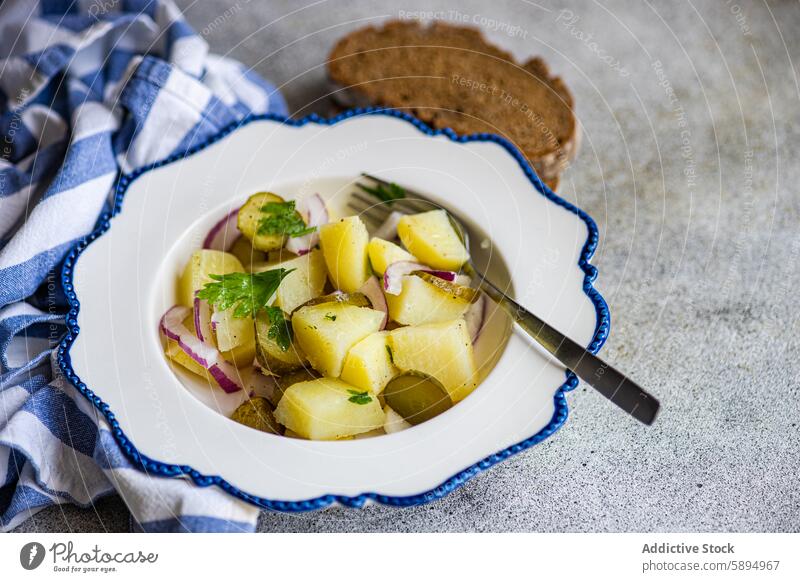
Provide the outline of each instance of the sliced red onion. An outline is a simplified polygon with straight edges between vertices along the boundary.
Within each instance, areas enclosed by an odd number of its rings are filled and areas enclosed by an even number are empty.
[[[212,337],[216,337],[216,334],[219,323],[221,317],[223,312],[218,311],[214,311],[210,316],[210,327],[213,332],[214,336]]]
[[[411,261],[398,261],[389,265],[384,272],[383,281],[383,287],[386,292],[395,295],[399,295],[402,290],[402,277],[409,275],[414,271],[423,271],[452,283],[456,277],[456,273],[451,271],[432,270],[426,265]]]
[[[426,269],[425,269],[423,271],[443,280],[450,282],[454,282],[456,278],[456,273],[452,271]]]
[[[236,208],[213,226],[205,237],[202,248],[207,249],[223,251],[228,251],[241,234],[237,226],[238,212],[240,208]]]
[[[206,369],[219,385],[227,393],[233,393],[241,390],[242,386],[237,369],[222,358],[220,352],[215,347],[200,340],[196,335],[191,333],[183,324],[184,319],[190,314],[190,309],[183,306],[174,306],[163,315],[160,324],[160,330],[168,338],[177,342],[180,348],[199,365]]]
[[[194,324],[196,337],[202,342],[213,345],[213,336],[212,329],[215,327],[208,302],[197,297],[194,298]]]
[[[473,344],[477,341],[485,322],[488,303],[485,295],[481,293],[477,301],[470,305],[464,316],[465,322]]]
[[[368,298],[372,304],[372,309],[384,312],[384,317],[380,330],[384,329],[388,322],[389,317],[388,310],[388,306],[380,284],[377,277],[370,277],[358,290]]]
[[[221,358],[219,362],[208,368],[209,373],[226,393],[235,393],[242,389],[241,383],[238,376],[238,371],[236,367]]]
[[[301,200],[298,209],[309,227],[317,227],[313,232],[299,237],[290,237],[286,243],[285,248],[291,252],[301,256],[311,251],[319,242],[319,227],[329,222],[329,215],[324,201],[318,193]]]
[[[397,229],[399,221],[405,214],[396,211],[392,211],[383,223],[377,228],[373,234],[374,237],[380,238],[389,241],[393,241],[398,237],[398,233]]]

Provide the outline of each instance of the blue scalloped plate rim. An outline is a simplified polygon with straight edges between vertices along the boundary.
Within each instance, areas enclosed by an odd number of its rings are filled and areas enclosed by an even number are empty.
[[[303,501],[285,501],[262,498],[241,490],[219,476],[202,474],[190,466],[164,463],[141,454],[122,430],[109,406],[79,379],[72,367],[69,350],[79,332],[77,318],[80,306],[73,284],[74,266],[81,253],[95,240],[110,228],[112,218],[121,211],[124,196],[131,183],[148,171],[176,162],[217,142],[237,129],[254,121],[272,121],[300,128],[307,124],[332,125],[356,116],[371,115],[384,115],[404,120],[429,136],[443,135],[455,142],[462,143],[477,141],[497,143],[515,158],[537,191],[553,202],[576,214],[587,224],[588,236],[579,258],[579,266],[584,273],[583,289],[594,305],[597,317],[594,335],[588,349],[596,354],[606,341],[610,328],[610,313],[604,298],[592,285],[599,272],[590,262],[599,241],[599,232],[595,221],[584,211],[553,193],[540,179],[518,149],[505,138],[489,133],[458,135],[449,128],[435,130],[416,118],[402,111],[380,108],[360,108],[346,111],[335,117],[328,119],[313,114],[298,120],[275,114],[254,115],[232,124],[180,155],[174,155],[119,177],[112,209],[101,216],[94,230],[75,245],[65,260],[62,270],[62,282],[70,308],[67,317],[67,334],[60,344],[57,353],[57,362],[63,374],[104,416],[111,428],[111,433],[125,455],[134,467],[152,475],[171,477],[185,476],[201,487],[216,485],[233,496],[265,509],[287,512],[300,512],[321,509],[335,503],[360,509],[369,500],[392,506],[413,506],[440,499],[461,486],[473,477],[500,462],[539,443],[557,431],[567,419],[568,409],[565,393],[578,386],[578,378],[568,370],[565,381],[554,394],[555,411],[548,425],[530,437],[483,459],[455,474],[434,489],[410,496],[390,496],[373,493],[363,493],[357,496],[325,495]]]

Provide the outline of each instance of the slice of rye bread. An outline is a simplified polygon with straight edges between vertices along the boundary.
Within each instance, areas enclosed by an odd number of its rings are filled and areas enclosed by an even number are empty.
[[[553,188],[557,186],[559,175],[578,151],[579,128],[572,110],[573,98],[560,78],[551,76],[545,63],[538,57],[519,65],[510,54],[487,42],[479,30],[437,22],[427,26],[415,21],[391,21],[378,28],[370,26],[354,31],[340,40],[329,55],[327,66],[337,102],[346,107],[370,104],[408,111],[435,128],[449,127],[460,134],[491,132],[507,138],[523,152],[541,178]]]

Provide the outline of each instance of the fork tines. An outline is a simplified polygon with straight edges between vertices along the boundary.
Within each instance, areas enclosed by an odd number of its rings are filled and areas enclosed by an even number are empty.
[[[392,210],[388,205],[380,201],[377,201],[368,195],[354,190],[347,205],[360,216],[376,223],[380,223],[384,222]]]
[[[356,182],[356,186],[362,190],[352,192],[348,206],[361,215],[370,220],[380,223],[384,221],[391,212],[399,212],[405,214],[411,214],[428,211],[440,207],[418,192],[403,187],[407,197],[387,201],[378,199],[376,195],[371,192],[374,188],[361,182]],[[381,186],[388,188],[397,186],[390,182],[363,172],[362,176]]]

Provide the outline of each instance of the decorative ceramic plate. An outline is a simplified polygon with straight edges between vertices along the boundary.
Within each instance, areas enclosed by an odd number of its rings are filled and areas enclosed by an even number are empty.
[[[289,199],[319,192],[332,208],[343,207],[360,172],[367,172],[424,193],[469,220],[485,241],[473,254],[490,279],[513,291],[518,301],[596,353],[608,335],[609,317],[605,301],[591,285],[597,270],[588,263],[599,237],[592,218],[547,190],[512,144],[492,134],[458,137],[448,131],[436,132],[406,114],[359,109],[327,121],[312,117],[297,121],[263,116],[221,133],[189,155],[169,159],[120,180],[115,215],[102,218],[97,229],[71,253],[64,267],[64,281],[71,303],[71,330],[60,351],[60,368],[108,419],[125,454],[141,469],[166,476],[186,475],[202,486],[214,484],[243,499],[267,508],[291,511],[315,509],[337,502],[358,507],[368,500],[395,505],[411,505],[439,498],[495,463],[536,444],[555,432],[568,417],[564,393],[578,381],[523,334],[513,331],[507,318],[494,309],[474,349],[484,380],[468,398],[434,419],[398,433],[366,439],[328,442],[297,440],[258,432],[226,418],[243,396],[226,394],[172,367],[164,355],[158,329],[159,318],[175,301],[177,275],[211,226],[256,191],[271,190]]]

